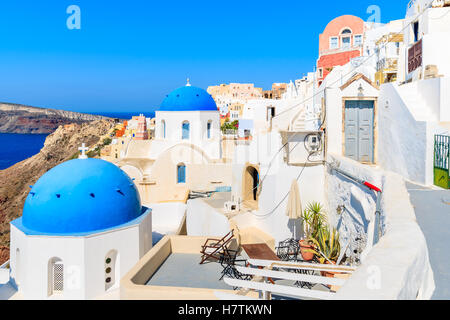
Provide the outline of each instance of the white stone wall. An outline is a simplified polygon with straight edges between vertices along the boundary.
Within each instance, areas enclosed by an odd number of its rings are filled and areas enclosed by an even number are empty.
[[[165,150],[178,143],[184,142],[188,142],[196,145],[202,149],[213,159],[221,159],[221,146],[220,119],[218,111],[156,111],[155,141],[152,144],[152,154],[155,158]],[[182,123],[189,120],[190,128],[190,138],[187,140],[182,140]],[[212,124],[211,131],[211,138],[207,138],[207,124],[210,120]],[[166,131],[166,138],[162,137],[162,121],[165,121]]]
[[[119,270],[121,278],[152,246],[151,212],[142,219],[141,224],[87,236],[39,236],[27,235],[11,224],[11,278],[16,281],[18,274],[16,270],[20,269],[18,289],[25,299],[92,299],[105,293],[105,272],[104,261],[107,253],[115,248],[119,254],[116,266]],[[64,292],[60,297],[48,296],[48,268],[49,260],[53,257],[60,258],[64,265]],[[20,267],[18,263],[16,253],[18,247],[20,251]],[[119,287],[120,279],[116,279],[114,288]]]
[[[426,240],[416,220],[414,210],[409,198],[403,179],[394,173],[383,172],[381,176],[383,191],[381,205],[385,232],[378,243],[372,248],[359,267],[346,282],[344,286],[337,292],[335,298],[339,300],[351,300],[360,299],[367,300],[430,299],[435,288],[433,273],[429,260]],[[374,170],[373,175],[380,174]]]

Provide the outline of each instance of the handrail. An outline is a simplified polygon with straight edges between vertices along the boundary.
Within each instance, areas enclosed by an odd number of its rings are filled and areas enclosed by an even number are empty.
[[[236,266],[236,269],[241,273],[256,276],[268,277],[268,278],[288,280],[297,281],[302,281],[312,283],[328,285],[337,286],[343,286],[347,280],[336,278],[319,276],[302,274],[283,271],[277,271],[265,269],[248,268],[240,266]]]
[[[263,292],[269,292],[273,293],[289,295],[299,297],[304,297],[320,299],[329,300],[334,299],[335,293],[321,291],[315,290],[298,288],[281,285],[242,280],[233,279],[228,277],[224,277],[223,279],[225,283],[231,286],[235,287],[239,287],[251,289],[256,290]]]

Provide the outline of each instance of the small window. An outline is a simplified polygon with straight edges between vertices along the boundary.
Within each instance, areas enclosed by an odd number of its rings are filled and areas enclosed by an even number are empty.
[[[342,34],[350,34],[353,32],[348,28],[344,29],[341,33]]]
[[[331,37],[330,40],[330,49],[335,49],[339,48],[339,41],[338,37]]]
[[[419,39],[419,22],[417,21],[415,22],[414,22],[413,26],[414,38],[414,42],[417,42]]]
[[[342,47],[345,48],[350,48],[351,44],[351,37],[343,37],[342,40]]]
[[[182,139],[184,140],[189,139],[190,135],[190,125],[188,121],[186,121],[182,123]]]
[[[210,121],[212,120],[208,121],[207,126],[207,139],[211,139],[211,135],[212,121]]]
[[[48,265],[48,295],[50,296],[58,294],[62,294],[64,290],[64,266],[63,261],[59,258],[54,257],[49,260]]]
[[[361,46],[362,44],[362,35],[355,35],[354,38],[354,45],[357,46]]]
[[[183,164],[179,164],[177,167],[177,183],[186,183],[186,166]]]
[[[165,120],[162,120],[161,123],[161,136],[164,140],[166,137],[166,125]]]

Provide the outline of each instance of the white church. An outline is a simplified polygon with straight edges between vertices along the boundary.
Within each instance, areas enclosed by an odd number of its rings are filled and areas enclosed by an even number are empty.
[[[11,222],[10,279],[23,299],[93,299],[118,289],[121,277],[152,247],[151,210],[142,206],[138,191],[134,183],[123,171],[113,164],[99,159],[88,159],[84,154],[78,159],[67,161],[55,167],[43,175],[31,189],[25,203],[22,217]]]
[[[131,140],[125,148],[124,157],[116,164],[132,178],[134,178],[144,204],[149,205],[155,203],[175,201],[182,201],[190,190],[214,190],[218,187],[231,185],[231,163],[227,163],[224,159],[223,141],[220,129],[220,115],[214,99],[204,89],[190,85],[189,80],[186,85],[176,89],[166,96],[155,113],[155,138],[150,140]]]

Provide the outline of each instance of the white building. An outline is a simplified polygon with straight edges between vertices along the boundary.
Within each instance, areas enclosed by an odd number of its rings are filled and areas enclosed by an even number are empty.
[[[10,257],[11,281],[24,299],[94,299],[116,290],[117,299],[121,277],[152,247],[151,210],[141,206],[139,194],[133,182],[124,172],[114,165],[103,160],[82,158],[60,164],[43,175],[31,189],[24,206],[23,216],[11,222],[11,253]]]
[[[188,82],[186,86],[179,88],[168,94],[155,114],[155,139],[140,141],[131,140],[126,148],[124,157],[118,164],[129,176],[135,179],[143,201],[147,205],[167,201],[185,201],[190,190],[214,190],[218,187],[230,185],[231,166],[223,161],[222,150],[222,138],[220,128],[220,117],[215,101],[205,90],[192,86]]]

